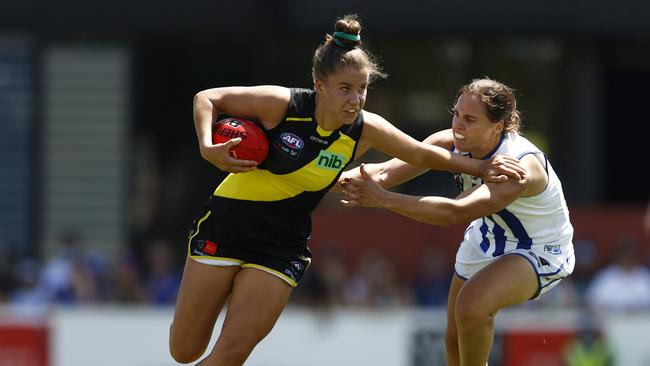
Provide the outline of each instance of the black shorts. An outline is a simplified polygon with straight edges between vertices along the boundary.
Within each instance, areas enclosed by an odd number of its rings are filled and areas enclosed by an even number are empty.
[[[297,285],[311,261],[311,253],[307,245],[290,245],[279,248],[269,248],[251,239],[250,235],[240,240],[233,240],[233,238],[223,238],[216,234],[224,230],[218,214],[207,203],[193,221],[188,237],[188,256],[194,260],[208,265],[225,266],[239,266],[243,268],[256,268],[267,272],[280,278],[293,287]]]

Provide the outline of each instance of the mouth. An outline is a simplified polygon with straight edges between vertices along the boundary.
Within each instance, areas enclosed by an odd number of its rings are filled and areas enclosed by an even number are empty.
[[[457,132],[453,132],[454,138],[458,140],[465,140],[466,138],[465,136]]]

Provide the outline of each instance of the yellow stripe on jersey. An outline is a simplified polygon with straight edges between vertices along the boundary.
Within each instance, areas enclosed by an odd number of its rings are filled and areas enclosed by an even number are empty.
[[[341,134],[340,138],[325,150],[321,150],[321,154],[300,169],[286,174],[276,175],[267,170],[260,169],[247,172],[228,175],[216,189],[213,195],[228,198],[253,201],[277,201],[294,197],[305,191],[316,192],[325,189],[336,177],[340,170],[334,167],[345,167],[353,153],[356,141],[346,135]],[[333,156],[337,158],[336,165],[322,163]]]
[[[331,135],[333,131],[330,131],[322,129],[318,124],[316,129],[317,131],[317,133],[321,136],[326,137]]]
[[[287,121],[298,121],[311,122],[312,120],[312,118],[310,117],[288,117],[284,120]]]

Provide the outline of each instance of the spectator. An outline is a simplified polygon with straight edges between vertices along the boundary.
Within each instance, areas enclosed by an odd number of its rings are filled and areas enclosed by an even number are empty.
[[[138,267],[131,253],[129,251],[126,255],[122,255],[117,263],[113,272],[113,277],[110,279],[111,287],[110,299],[119,303],[142,303],[148,300],[144,293],[141,284],[141,279]]]
[[[650,271],[640,264],[635,241],[630,238],[623,238],[620,242],[616,261],[599,272],[587,289],[586,298],[589,305],[598,310],[619,311],[629,311],[650,309]]]
[[[589,310],[581,316],[579,330],[574,340],[572,340],[566,348],[563,355],[567,366],[612,366],[614,360],[613,353],[599,328],[597,319]]]
[[[419,259],[420,265],[419,273],[413,285],[413,293],[416,305],[426,307],[445,306],[447,302],[449,282],[451,278],[452,268],[449,263],[447,253],[439,248],[435,244],[427,247]]]
[[[400,285],[397,277],[397,273],[393,263],[381,254],[375,251],[366,251],[361,257],[356,273],[351,276],[344,286],[344,300],[346,304],[351,305],[374,307],[386,307],[402,305],[408,302],[408,295]]]
[[[149,302],[158,305],[171,305],[175,303],[181,279],[181,274],[173,261],[173,254],[169,245],[164,239],[156,239],[146,248],[146,259],[149,270],[145,282],[145,290]]]

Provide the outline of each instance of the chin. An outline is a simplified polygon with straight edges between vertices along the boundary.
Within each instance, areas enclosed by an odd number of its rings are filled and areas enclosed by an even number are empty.
[[[346,113],[342,118],[342,122],[347,125],[351,124],[355,121],[358,116],[358,113],[351,116],[349,116],[351,115]]]

